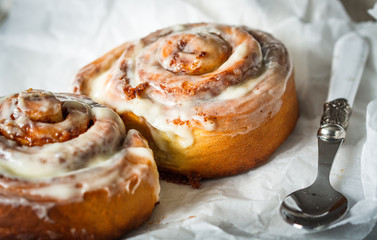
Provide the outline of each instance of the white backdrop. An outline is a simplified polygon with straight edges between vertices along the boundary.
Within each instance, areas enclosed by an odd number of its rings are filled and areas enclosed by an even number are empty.
[[[206,181],[198,191],[186,186],[172,184],[161,181],[161,200],[148,223],[125,236],[135,239],[327,239],[361,239],[368,234],[377,220],[377,153],[375,148],[377,140],[377,101],[369,106],[368,139],[366,128],[366,110],[368,103],[377,98],[377,22],[369,22],[354,24],[338,1],[282,0],[277,1],[239,0],[214,0],[206,1],[194,0],[80,1],[34,0],[12,1],[7,16],[0,24],[0,96],[17,92],[31,87],[60,92],[70,91],[74,75],[83,66],[124,41],[136,39],[160,28],[180,23],[197,22],[216,22],[230,24],[240,24],[270,32],[285,43],[292,55],[295,67],[296,82],[301,114],[296,129],[286,142],[274,153],[269,162],[261,167],[235,176]],[[350,209],[345,218],[329,230],[317,233],[307,233],[293,228],[284,222],[279,215],[278,209],[283,198],[292,191],[309,185],[315,177],[317,164],[317,147],[316,136],[323,103],[326,99],[334,43],[340,36],[354,29],[367,39],[371,46],[371,51],[354,106],[346,141],[335,160],[331,177],[334,186],[346,194],[350,201]]]

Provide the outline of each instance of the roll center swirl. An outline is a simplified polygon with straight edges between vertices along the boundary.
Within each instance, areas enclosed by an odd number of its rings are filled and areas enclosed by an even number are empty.
[[[0,102],[0,134],[8,139],[16,141],[20,145],[37,146],[41,146],[48,143],[61,142],[67,141],[78,136],[87,130],[90,125],[91,118],[87,107],[82,103],[73,104],[69,101],[61,101],[50,92],[30,89],[8,98]]]
[[[183,33],[172,35],[165,39],[160,46],[158,55],[159,61],[163,68],[176,74],[200,75],[203,74],[208,73],[216,69],[227,60],[231,53],[232,49],[230,45],[222,38],[218,35],[210,32],[196,33]]]
[[[60,122],[64,120],[62,112],[62,105],[60,101],[50,92],[40,92],[29,90],[30,91],[21,92],[18,97],[18,107],[20,111],[29,116],[30,119],[34,121],[50,123],[55,123]]]

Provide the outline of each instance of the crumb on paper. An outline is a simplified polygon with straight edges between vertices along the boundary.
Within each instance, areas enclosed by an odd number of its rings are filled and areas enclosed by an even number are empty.
[[[161,223],[165,218],[166,220],[166,216],[162,216],[160,219],[154,221],[150,221],[146,223],[149,225],[158,224],[162,224]]]

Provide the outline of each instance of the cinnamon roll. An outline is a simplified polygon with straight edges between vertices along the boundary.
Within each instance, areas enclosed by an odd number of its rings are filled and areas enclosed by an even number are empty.
[[[296,97],[292,62],[284,45],[270,34],[242,26],[231,26],[216,24],[199,23],[174,26],[159,30],[139,40],[125,43],[80,70],[74,82],[74,91],[89,96],[99,102],[109,106],[121,115],[126,124],[141,131],[147,138],[155,154],[159,171],[183,175],[190,179],[219,177],[238,173],[262,164],[278,148],[294,129],[298,116],[298,105]]]
[[[152,153],[145,139],[135,130],[129,130],[127,134],[122,120],[113,110],[98,104],[86,97],[76,94],[55,94],[46,91],[30,89],[7,97],[0,98],[0,239],[115,239],[146,221],[159,198],[159,182],[157,170]]]

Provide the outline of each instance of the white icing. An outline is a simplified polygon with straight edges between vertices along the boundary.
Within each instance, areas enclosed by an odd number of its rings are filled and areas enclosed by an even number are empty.
[[[137,98],[127,101],[117,98],[111,98],[106,91],[102,91],[101,89],[108,89],[110,85],[106,85],[106,78],[110,71],[107,71],[103,73],[93,81],[92,90],[93,94],[91,97],[95,100],[116,107],[116,112],[132,112],[138,116],[145,118],[148,123],[152,126],[151,130],[153,138],[161,149],[167,150],[165,142],[153,128],[163,131],[169,139],[177,141],[182,148],[187,148],[193,144],[194,140],[191,127],[186,125],[179,125],[169,122],[174,119],[180,119],[183,121],[195,120],[201,123],[202,127],[208,131],[216,130],[216,123],[203,121],[202,117],[197,115],[193,109],[191,103],[186,105],[182,105],[178,108],[167,109],[164,105],[146,98]],[[264,79],[265,74],[256,79],[251,78],[243,83],[241,84],[229,87],[219,95],[213,98],[214,101],[222,101],[241,98],[252,90],[258,84]]]
[[[95,142],[102,137],[102,133],[101,129],[108,123],[101,119],[112,119],[116,123],[115,127],[119,128],[119,133],[114,130],[114,144],[120,141],[121,135],[125,133],[124,127],[119,117],[118,118],[112,110],[105,108],[93,108],[92,113],[97,122],[88,131],[69,141],[47,144],[42,147],[32,147],[33,151],[32,155],[27,152],[28,146],[19,147],[21,151],[11,153],[10,159],[17,159],[13,161],[0,161],[0,170],[6,171],[15,176],[31,178],[50,177],[63,175],[70,171],[71,165],[76,161],[80,161],[80,156],[72,156],[72,154],[76,148],[81,146],[85,143]],[[107,151],[108,145],[99,145],[96,150],[100,153]],[[96,159],[90,159],[82,167],[95,164],[91,162]],[[65,163],[60,163],[60,159],[64,159]],[[2,141],[10,141],[5,139]]]
[[[263,80],[263,77],[262,77],[255,79],[251,78],[243,83],[238,85],[232,86],[231,86],[226,89],[220,94],[212,99],[215,101],[222,101],[234,99],[238,98],[243,96],[252,90],[258,84]]]
[[[50,112],[51,114],[55,114],[60,111],[61,111],[60,104],[55,104],[59,102],[54,102],[54,104],[48,101],[39,101],[38,104],[38,111],[43,113]],[[27,102],[29,98],[33,99],[38,97],[38,94],[26,92],[21,92],[19,93],[18,102],[18,107],[21,109],[27,108]],[[44,91],[44,96],[51,97],[53,97],[53,93],[48,91]]]
[[[222,71],[228,68],[229,68],[241,59],[243,59],[246,57],[247,57],[249,45],[248,47],[246,43],[243,43],[236,47],[231,55],[221,66],[217,71]],[[261,55],[260,50],[261,49],[255,49],[255,51],[257,51],[259,50],[259,54]]]
[[[76,195],[75,188],[67,184],[53,184],[55,185],[50,185],[45,187],[33,189],[29,192],[34,195],[38,195],[44,197],[48,196],[49,197],[53,197],[59,199],[69,199]]]
[[[174,119],[189,120],[193,114],[189,111],[193,111],[189,108],[185,108],[187,111],[174,111],[166,112],[165,107],[161,104],[157,103],[153,103],[150,99],[140,98],[135,98],[128,102],[121,99],[114,99],[112,105],[116,105],[116,111],[121,112],[125,112],[129,111],[148,120],[149,123],[155,128],[168,133],[170,137],[175,138],[173,137],[178,136],[182,139],[181,144],[183,148],[187,147],[191,145],[193,141],[192,133],[190,128],[186,126],[180,126],[173,124],[169,124],[169,120]],[[100,90],[110,87],[105,85],[105,80],[107,76],[108,71],[102,74],[97,78],[93,82],[92,89],[95,95],[91,96],[94,100],[101,102],[106,101],[107,97],[106,91],[102,91]]]
[[[209,24],[207,25],[199,26],[193,29],[191,29],[188,31],[186,32],[200,33],[204,32],[205,33],[214,33],[218,35],[221,35],[221,30],[220,32],[218,28],[216,28],[215,24]],[[184,30],[183,25],[181,28],[182,32]],[[172,29],[174,29],[173,27]]]
[[[105,83],[107,78],[110,71],[111,70],[108,70],[99,75],[96,79],[92,81],[91,90],[92,88],[93,95],[90,97],[95,100],[100,98],[103,97],[105,91],[106,91],[110,90],[105,88],[108,87],[106,88],[110,87],[103,84],[104,83]]]
[[[130,147],[126,150],[130,153],[139,157],[141,157],[149,159],[153,159],[153,154],[152,150],[147,148],[141,147]]]
[[[10,120],[10,115],[15,111],[16,105],[14,104],[10,104],[12,105],[7,105],[2,107],[0,110],[0,119],[5,119],[5,121]],[[1,99],[0,97],[0,103],[6,99],[6,97],[2,97]]]
[[[127,146],[133,138],[138,137],[138,133],[131,129],[126,136],[124,124],[119,116],[110,109],[102,107],[86,107],[90,108],[90,113],[95,123],[85,132],[75,138],[64,142],[60,142],[31,147],[25,146],[20,146],[0,135],[0,175],[7,177],[5,181],[0,177],[0,203],[15,206],[23,205],[32,207],[41,219],[48,219],[47,212],[56,203],[48,201],[44,203],[34,202],[28,198],[40,197],[70,202],[81,201],[86,192],[102,189],[107,190],[109,195],[123,191],[121,186],[125,186],[133,195],[141,181],[147,181],[154,189],[154,195],[158,200],[159,188],[158,175],[152,152],[148,147],[139,147],[129,146],[122,149],[121,145]],[[8,197],[7,192],[15,188],[19,188],[26,197],[14,195]],[[136,178],[138,183],[131,187],[130,183]],[[65,102],[72,107],[76,103]],[[134,160],[124,163],[129,158]],[[79,103],[76,107],[83,107]],[[0,104],[5,99],[1,98]]]
[[[167,150],[167,139],[178,143],[181,148],[186,148],[194,144],[193,128],[199,128],[215,134],[227,134],[228,131],[230,135],[244,134],[258,127],[267,119],[275,115],[281,107],[281,98],[284,94],[287,81],[292,73],[292,62],[282,66],[270,59],[263,65],[259,76],[243,80],[240,84],[229,86],[218,95],[213,97],[210,91],[198,99],[192,99],[188,98],[181,101],[173,101],[163,94],[157,94],[164,91],[159,83],[147,80],[154,90],[130,100],[126,99],[116,83],[117,79],[112,77],[120,72],[118,64],[126,59],[131,67],[127,69],[127,77],[133,87],[141,83],[137,72],[146,71],[152,76],[159,76],[171,86],[179,88],[182,81],[195,82],[212,75],[206,74],[198,76],[174,74],[165,70],[161,67],[155,54],[148,52],[159,48],[155,46],[160,39],[148,46],[144,47],[141,42],[134,42],[136,49],[125,58],[120,57],[110,70],[104,71],[98,77],[94,76],[92,88],[89,94],[92,98],[101,103],[106,104],[116,109],[118,113],[132,112],[136,115],[145,119],[149,126],[154,140],[160,149]],[[261,59],[262,51],[260,46],[255,39],[242,41],[237,45],[228,59],[216,70],[212,74],[216,74],[229,69],[234,65],[247,58],[251,48],[256,56],[253,63],[256,67],[263,63]],[[213,24],[196,27],[187,31],[184,25],[165,29],[176,31],[184,31],[191,33],[212,32],[227,37]],[[223,123],[219,125],[216,120],[210,120],[200,113],[208,114],[207,116],[218,118],[230,116],[235,120],[243,123],[242,127],[237,124],[229,125]],[[141,59],[153,59],[146,67]],[[273,44],[275,40],[267,35],[262,36]],[[179,121],[190,122],[189,126],[185,123],[179,124]],[[266,99],[266,102],[262,102],[258,99]],[[273,47],[280,47],[276,43]],[[236,33],[241,35],[246,32]],[[248,109],[254,109],[251,113]],[[248,105],[247,109],[242,107]],[[231,31],[236,32],[232,27]]]

